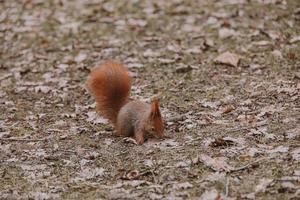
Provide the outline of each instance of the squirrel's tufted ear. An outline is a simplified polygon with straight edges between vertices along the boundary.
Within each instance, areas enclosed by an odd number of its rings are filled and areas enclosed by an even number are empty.
[[[159,107],[159,100],[156,98],[152,100],[151,105],[151,116],[149,116],[153,119],[159,117],[161,117],[161,115]]]
[[[155,127],[156,132],[160,134],[159,137],[163,137],[164,127],[164,122],[160,112],[159,104],[159,100],[156,98],[152,100],[151,105],[151,111],[150,118],[153,123],[154,129]]]

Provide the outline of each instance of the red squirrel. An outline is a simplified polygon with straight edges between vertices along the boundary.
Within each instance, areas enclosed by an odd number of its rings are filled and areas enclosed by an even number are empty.
[[[159,108],[159,100],[155,99],[149,104],[136,100],[130,101],[129,98],[132,80],[128,70],[124,65],[115,61],[106,61],[101,65],[93,69],[87,82],[87,88],[95,99],[97,110],[114,125],[117,135],[125,137],[132,137],[136,140],[137,144],[143,144],[145,140],[145,134],[148,133],[152,134],[156,138],[164,138],[164,121]]]

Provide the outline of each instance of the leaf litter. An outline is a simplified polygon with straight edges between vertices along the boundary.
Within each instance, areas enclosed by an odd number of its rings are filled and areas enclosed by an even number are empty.
[[[197,2],[175,1],[132,1],[116,2],[90,0],[69,2],[65,1],[28,1],[20,3],[12,1],[3,1],[0,6],[0,36],[1,40],[0,85],[0,161],[0,197],[4,199],[58,199],[72,197],[87,199],[101,198],[106,199],[235,199],[265,199],[270,198],[296,199],[300,196],[299,181],[299,109],[300,87],[298,71],[299,61],[299,3],[295,1],[255,1],[233,0],[214,2],[206,0]],[[94,102],[83,86],[89,72],[96,64],[111,58],[122,61],[129,67],[134,79],[131,98],[147,100],[157,93],[162,93],[161,104],[166,117],[167,139],[161,140],[149,137],[143,146],[136,145],[133,140],[115,137],[111,125],[96,112]]]

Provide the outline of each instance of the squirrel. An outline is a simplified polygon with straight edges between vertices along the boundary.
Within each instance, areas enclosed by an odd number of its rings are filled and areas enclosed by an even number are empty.
[[[144,143],[145,139],[145,134],[149,133],[157,138],[164,138],[164,121],[159,108],[159,100],[156,98],[151,101],[151,105],[138,100],[129,100],[132,79],[127,68],[122,64],[112,60],[110,60],[91,70],[90,76],[86,83],[87,88],[96,101],[96,109],[114,125],[117,135],[125,137],[132,137],[135,139],[136,143],[140,145]]]

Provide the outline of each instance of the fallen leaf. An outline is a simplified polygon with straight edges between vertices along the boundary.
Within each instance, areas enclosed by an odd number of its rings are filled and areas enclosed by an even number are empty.
[[[176,62],[176,60],[174,59],[162,58],[158,58],[158,61],[163,64],[168,64]]]
[[[279,40],[281,37],[280,33],[276,31],[270,30],[271,31],[267,31],[266,34],[273,40]]]
[[[201,48],[197,47],[193,47],[189,48],[183,52],[190,54],[198,54],[202,53],[202,52]]]
[[[235,138],[228,136],[226,137],[224,137],[223,140],[227,141],[228,143],[228,141],[232,142],[241,146],[245,145],[246,142],[244,138],[240,137]]]
[[[300,41],[300,36],[296,36],[292,38],[289,40],[289,43],[292,43],[290,44],[295,43]]]
[[[158,51],[154,51],[151,49],[147,49],[143,54],[144,57],[156,57],[160,56],[160,53]]]
[[[100,116],[94,111],[91,111],[87,113],[88,119],[87,117],[86,121],[91,122],[93,122],[95,124],[107,124],[108,122],[108,120]]]
[[[129,68],[140,68],[144,67],[144,65],[140,63],[128,63],[127,66]]]
[[[231,53],[227,51],[227,52],[224,53],[220,55],[216,58],[215,59],[214,61],[217,63],[224,64],[235,67],[239,66],[238,65],[240,60],[240,56],[236,54],[232,53]]]
[[[285,181],[296,181],[300,182],[300,176],[284,176],[282,177],[278,180]]]
[[[66,71],[69,66],[69,65],[61,63],[61,65],[60,63],[57,67],[63,71]],[[47,80],[44,76],[43,77]]]
[[[139,171],[135,170],[133,170],[125,172],[123,176],[122,175],[122,179],[128,180],[132,180],[138,178],[140,174],[139,175]]]
[[[214,102],[208,101],[205,99],[204,99],[200,102],[202,106],[208,108],[206,107],[213,108],[219,108],[217,107],[221,104],[220,101],[216,101]]]
[[[265,107],[264,106],[261,110],[261,111],[257,116],[259,117],[268,116],[266,117],[270,116],[275,113],[278,112],[282,111],[282,107],[275,107],[274,105],[270,105]]]
[[[286,133],[286,137],[289,139],[294,139],[298,137],[300,137],[300,126],[292,129],[287,130]]]
[[[74,58],[75,62],[80,63],[84,61],[85,59],[86,61],[87,56],[88,55],[84,53],[80,53]]]
[[[241,196],[242,198],[249,199],[255,199],[255,194],[253,191],[252,193],[244,194]]]
[[[254,42],[251,44],[258,46],[266,46],[271,44],[271,42],[267,41],[256,41],[258,42]]]
[[[181,161],[177,163],[176,164],[175,166],[179,168],[184,168],[192,166],[191,165],[191,161],[189,160],[185,161]]]
[[[134,26],[145,27],[147,25],[147,21],[139,19],[134,19],[130,18],[128,21],[128,23],[129,25]]]
[[[287,153],[289,149],[289,147],[279,146],[271,150],[268,150],[267,153]]]
[[[189,65],[185,66],[180,66],[176,68],[176,72],[179,73],[186,73],[192,70],[193,68]]]
[[[205,23],[206,25],[210,25],[217,26],[219,24],[219,20],[215,17],[209,17]]]
[[[142,185],[146,183],[146,181],[142,180],[132,180],[128,181],[122,181],[121,186],[121,187],[128,186],[136,187]]]
[[[300,148],[298,148],[292,151],[292,156],[294,160],[299,161],[300,159]]]
[[[193,185],[192,184],[188,182],[183,182],[185,183],[178,183],[173,185],[173,188],[178,190],[179,189],[189,189],[193,187]]]
[[[245,4],[248,2],[245,0],[224,0],[225,3],[230,5],[241,4]]]
[[[255,191],[256,193],[261,192],[265,192],[266,188],[273,182],[273,179],[263,178],[261,179],[260,179],[258,184],[255,188]]]
[[[204,146],[207,147],[211,145],[211,143],[215,141],[215,139],[211,138],[205,138],[202,143],[203,143]]]
[[[102,5],[102,9],[106,11],[107,12],[113,12],[115,9],[115,7],[113,3],[111,2],[107,2]]]
[[[163,199],[163,195],[158,194],[154,193],[150,193],[149,196],[150,199],[153,200],[158,200]]]
[[[220,181],[224,181],[226,177],[226,176],[225,172],[216,172],[214,173],[209,175],[204,179],[212,182]]]
[[[79,177],[84,179],[86,180],[101,176],[105,175],[104,174],[104,171],[106,171],[102,168],[97,168],[99,167],[94,168],[88,167],[83,167],[79,173],[78,174]]]
[[[145,159],[143,163],[144,163],[144,165],[148,167],[152,167],[154,164],[152,160],[150,159]]]
[[[255,63],[251,64],[250,64],[249,68],[250,66],[250,69],[255,70],[262,69],[266,67]]]
[[[203,193],[200,197],[200,200],[215,200],[219,199],[220,196],[217,190],[215,189],[210,189],[212,190],[208,190]]]
[[[274,50],[270,53],[276,58],[281,59],[283,58],[282,54],[280,50]]]
[[[34,89],[34,90],[36,93],[41,92],[46,94],[49,93],[50,90],[51,92],[52,88],[48,86],[36,86]]]
[[[296,188],[295,184],[292,183],[287,181],[285,181],[281,183],[281,185],[283,188],[292,189],[297,189],[297,186]]]
[[[173,139],[165,139],[161,141],[155,138],[152,138],[148,140],[144,145],[147,147],[152,147],[150,148],[157,147],[161,149],[172,148],[174,148],[180,146],[178,145],[180,144]]]
[[[225,157],[217,157],[213,158],[207,155],[203,154],[202,153],[199,157],[200,161],[202,162],[209,167],[216,171],[224,171],[228,172],[232,170],[234,168],[226,163],[227,158]]]
[[[10,132],[8,131],[6,132],[0,132],[0,138],[6,138],[10,137]],[[0,128],[0,130],[1,130],[1,129]]]
[[[103,142],[105,145],[110,146],[113,142],[113,140],[109,138],[105,138]]]
[[[172,44],[167,45],[167,50],[172,51],[170,52],[180,53],[182,51],[181,47],[177,44],[174,43]]]
[[[294,175],[296,176],[300,176],[300,170],[294,170]]]
[[[225,140],[221,138],[218,138],[214,140],[210,145],[214,147],[215,147],[230,146],[234,144],[233,142],[229,140]]]
[[[209,47],[213,47],[214,45],[214,40],[210,38],[205,38],[204,44],[206,48]]]
[[[234,29],[223,28],[219,30],[219,34],[218,32],[220,38],[223,39],[231,37],[236,35],[236,31],[232,30]]]
[[[61,195],[57,194],[42,192],[29,192],[29,194],[27,194],[29,199],[41,199],[45,200],[50,199],[58,199],[61,197],[59,196]]]
[[[231,111],[235,110],[235,107],[231,105],[227,105],[227,106],[222,107],[219,109],[222,114],[226,114],[231,112]]]

